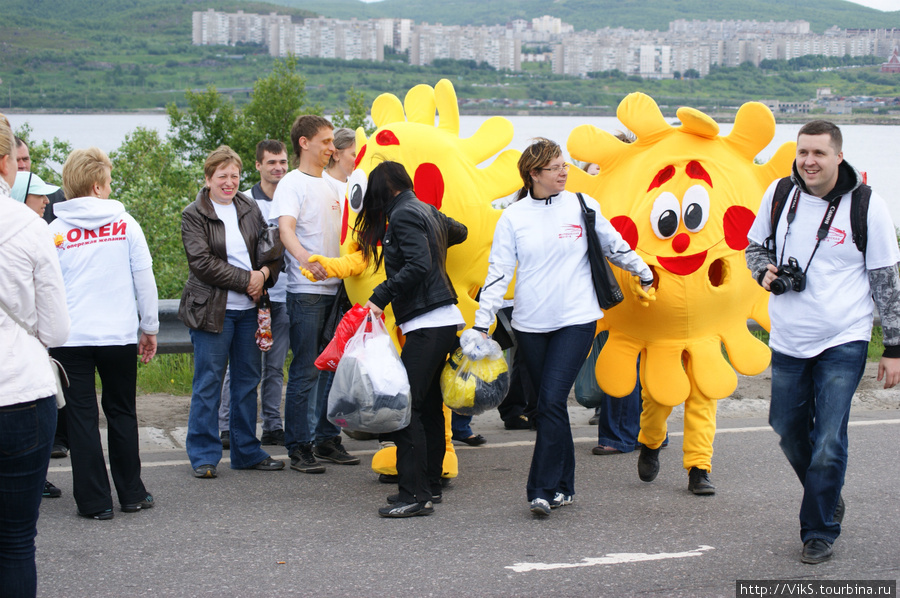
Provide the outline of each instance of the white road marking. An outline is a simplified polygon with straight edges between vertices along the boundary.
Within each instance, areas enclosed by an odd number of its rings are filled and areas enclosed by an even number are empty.
[[[479,447],[459,446],[453,446],[456,451],[476,450],[480,451],[494,449],[534,445],[534,440],[527,441],[493,442]],[[757,427],[721,428],[716,430],[716,435],[731,433],[760,432],[772,432],[771,426],[755,426]],[[847,424],[851,427],[881,425],[900,425],[900,418],[894,419],[852,421]],[[190,465],[190,461],[186,460],[171,460],[148,462],[142,462],[142,468]],[[142,447],[142,452],[155,454],[185,451],[180,447],[174,447],[170,449],[158,450],[148,450]],[[52,460],[48,472],[71,472],[71,466],[54,466]],[[577,444],[596,443],[596,437],[576,437],[573,441]],[[359,456],[374,455],[379,449],[366,449],[364,450],[354,450],[352,454]],[[289,457],[285,454],[271,454],[273,458],[285,460]],[[683,436],[683,432],[670,432],[668,436],[673,437]],[[230,458],[223,458],[219,464],[230,464]]]
[[[675,559],[702,556],[704,551],[715,550],[712,546],[702,545],[696,549],[685,552],[649,554],[645,553],[610,553],[602,557],[586,558],[577,563],[519,563],[504,567],[518,573],[594,566],[609,565],[670,559]]]

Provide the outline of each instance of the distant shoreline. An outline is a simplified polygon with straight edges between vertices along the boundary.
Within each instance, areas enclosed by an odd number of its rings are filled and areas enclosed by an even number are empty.
[[[470,116],[506,116],[529,117],[554,116],[581,117],[616,117],[616,111],[608,109],[572,108],[551,108],[525,109],[496,107],[492,109],[472,108],[461,107],[459,115]],[[879,115],[867,114],[826,114],[822,113],[808,114],[789,113],[791,114],[775,114],[776,122],[781,123],[804,123],[815,118],[821,118],[840,124],[879,125],[900,126],[900,113]],[[81,110],[20,109],[0,109],[6,115],[27,114],[60,115],[165,115],[165,109],[107,110],[99,111]],[[705,107],[693,105],[693,107],[707,114],[720,124],[734,122],[735,110],[708,112]],[[667,108],[662,110],[664,117],[668,119],[676,119],[676,108]]]

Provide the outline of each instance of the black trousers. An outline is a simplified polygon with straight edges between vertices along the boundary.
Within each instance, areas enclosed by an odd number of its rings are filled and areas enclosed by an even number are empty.
[[[513,346],[509,349],[512,353],[512,363],[510,369],[510,386],[507,395],[498,407],[501,419],[505,422],[517,419],[520,415],[525,415],[530,419],[534,416],[537,409],[537,392],[521,351],[518,347],[518,341],[513,329],[512,334]],[[511,306],[500,310],[505,312],[507,319],[511,320],[513,310]]]
[[[397,444],[397,465],[400,502],[409,503],[430,501],[433,494],[441,494],[441,477],[446,446],[442,396],[440,388],[440,375],[449,354],[458,344],[455,325],[413,331],[408,334],[401,355],[401,359],[406,369],[411,389],[411,420],[407,427],[391,434],[391,438]]]
[[[102,448],[99,429],[99,414],[95,383],[95,370],[99,374],[102,387],[101,405],[107,422],[110,469],[120,504],[136,503],[144,499],[147,493],[140,476],[141,466],[138,443],[138,426],[135,406],[137,358],[137,344],[116,346],[97,346],[63,347],[51,349],[51,355],[64,365],[71,384],[65,391],[70,455],[73,474],[73,494],[79,511],[88,514],[112,508],[111,490]]]

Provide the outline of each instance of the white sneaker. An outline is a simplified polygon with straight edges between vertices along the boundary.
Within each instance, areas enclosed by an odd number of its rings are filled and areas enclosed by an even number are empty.
[[[561,492],[557,492],[553,499],[549,503],[552,509],[558,508],[562,506],[569,505],[573,503],[574,497],[573,495],[565,495]]]
[[[549,516],[551,512],[551,508],[550,504],[547,500],[540,498],[536,498],[530,502],[530,509],[533,514],[540,517],[544,517]]]

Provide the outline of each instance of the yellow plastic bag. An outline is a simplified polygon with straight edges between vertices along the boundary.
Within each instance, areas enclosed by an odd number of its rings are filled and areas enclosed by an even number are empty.
[[[442,371],[440,383],[443,399],[446,405],[455,412],[461,415],[477,415],[497,407],[504,399],[509,389],[509,376],[508,367],[499,346],[492,340],[497,349],[483,359],[474,361],[464,355],[461,348],[453,353]]]

